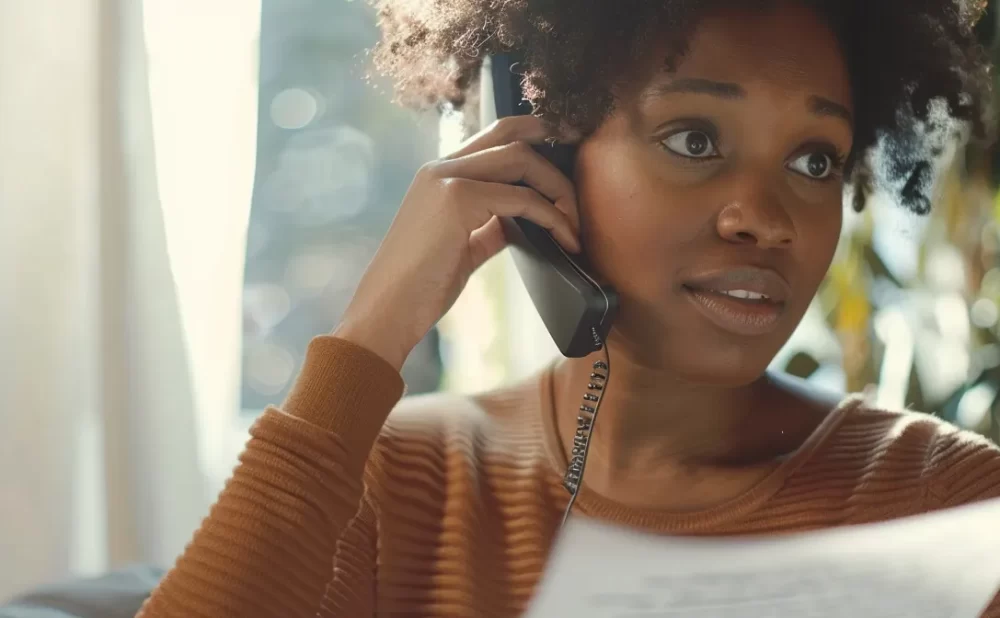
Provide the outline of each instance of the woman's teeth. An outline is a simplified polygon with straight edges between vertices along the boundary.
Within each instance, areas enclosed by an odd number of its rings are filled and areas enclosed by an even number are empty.
[[[769,300],[768,296],[761,294],[744,290],[728,290],[724,291],[717,291],[717,293],[723,294],[734,298],[754,300]]]

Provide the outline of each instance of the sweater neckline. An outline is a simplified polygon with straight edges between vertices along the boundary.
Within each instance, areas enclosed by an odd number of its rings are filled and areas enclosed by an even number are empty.
[[[836,430],[850,411],[863,404],[865,398],[860,394],[852,394],[845,397],[822,421],[803,443],[768,475],[744,493],[717,505],[696,511],[674,512],[659,509],[632,507],[618,503],[591,490],[583,479],[574,509],[585,515],[606,521],[656,532],[672,533],[696,533],[720,526],[726,522],[751,513],[776,494],[786,480],[816,453],[823,444]],[[539,407],[543,426],[544,446],[550,465],[559,478],[559,487],[568,464],[567,454],[558,436],[553,383],[555,363],[548,366],[539,377]]]

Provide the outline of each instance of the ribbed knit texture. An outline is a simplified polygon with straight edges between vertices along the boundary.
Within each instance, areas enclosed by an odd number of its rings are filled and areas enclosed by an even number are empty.
[[[141,618],[272,618],[404,616],[475,617],[519,615],[527,605],[546,563],[567,497],[560,483],[566,460],[555,433],[550,375],[475,399],[440,395],[400,399],[405,389],[398,373],[374,354],[331,336],[314,340],[295,389],[281,410],[269,409],[255,425],[239,466],[189,546],[140,612]],[[593,517],[663,533],[694,535],[765,534],[885,520],[1000,496],[1000,450],[983,439],[919,413],[874,410],[849,397],[792,457],[745,495],[705,511],[680,515],[622,507],[583,488],[575,510]],[[1000,618],[1000,596],[985,615]]]

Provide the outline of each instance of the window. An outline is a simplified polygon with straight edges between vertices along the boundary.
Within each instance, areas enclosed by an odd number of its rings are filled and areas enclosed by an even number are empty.
[[[363,2],[265,0],[262,4],[260,49],[257,160],[247,239],[243,318],[242,408],[255,412],[284,398],[300,367],[310,339],[333,328],[349,301],[359,279],[387,229],[418,167],[438,154],[439,131],[437,113],[421,115],[393,104],[386,84],[369,80],[366,53],[378,40],[373,9]],[[411,394],[438,389],[443,373],[436,330],[413,353],[402,371]]]

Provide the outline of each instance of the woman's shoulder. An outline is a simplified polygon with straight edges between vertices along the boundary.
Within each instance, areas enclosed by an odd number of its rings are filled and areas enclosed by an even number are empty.
[[[852,450],[865,454],[869,466],[883,470],[896,469],[918,472],[932,508],[947,507],[983,499],[1000,498],[1000,447],[982,435],[958,427],[938,417],[914,410],[881,405],[869,397],[858,394],[846,397],[842,403],[842,418],[832,438],[835,449]]]
[[[1000,447],[982,435],[962,429],[936,416],[906,408],[882,404],[874,393],[852,393],[846,395],[821,389],[805,381],[784,376],[775,376],[774,383],[796,406],[821,420],[808,445],[815,447],[811,455],[825,466],[835,461],[854,467],[867,476],[876,476],[892,472],[926,483],[926,489],[944,502],[962,502],[964,498],[980,492],[1000,497]]]

